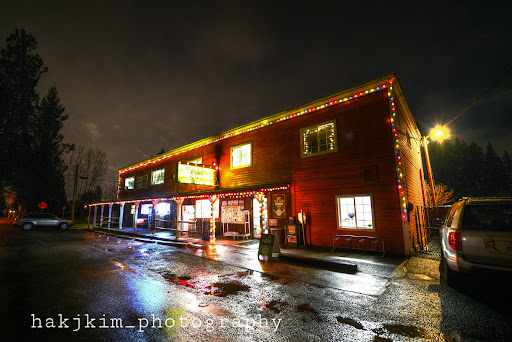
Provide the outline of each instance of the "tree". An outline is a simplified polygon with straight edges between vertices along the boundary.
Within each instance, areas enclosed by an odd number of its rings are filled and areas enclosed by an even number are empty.
[[[40,56],[34,52],[37,46],[36,38],[22,30],[17,30],[7,38],[7,47],[2,49],[0,55],[0,180],[1,186],[11,186],[23,207],[30,211],[35,209],[38,202],[43,201],[48,202],[48,211],[59,212],[65,201],[63,174],[65,169],[62,154],[72,149],[73,145],[63,143],[62,129],[63,123],[68,117],[64,108],[60,103],[55,86],[51,87],[47,95],[41,100],[36,88],[41,77],[47,70]]]
[[[439,183],[434,185],[434,194],[436,205],[442,205],[451,203],[455,200],[454,193],[454,189],[449,189],[447,185],[441,184]],[[430,187],[427,187],[427,197],[429,202],[429,206],[431,206],[431,191]]]
[[[485,156],[484,177],[484,187],[483,191],[485,196],[502,196],[506,195],[505,187],[506,181],[506,175],[505,166],[500,158],[497,154],[494,148],[490,142],[488,142],[487,148]]]
[[[100,198],[95,198],[89,202],[102,201],[101,192],[96,191],[96,187],[101,187],[108,169],[107,153],[98,148],[79,146],[67,155],[67,170],[65,175],[66,185],[66,194],[69,201],[73,200],[75,174],[76,165],[78,165],[78,172],[77,197],[79,199],[85,195],[83,194],[88,194],[89,199],[92,194],[99,194]]]
[[[512,159],[508,151],[505,151],[502,158],[504,166],[505,172],[505,191],[507,196],[512,196]]]

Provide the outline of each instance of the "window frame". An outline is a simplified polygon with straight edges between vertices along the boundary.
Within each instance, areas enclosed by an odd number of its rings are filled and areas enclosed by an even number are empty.
[[[375,214],[375,208],[373,195],[368,193],[363,194],[352,194],[336,195],[336,210],[337,230],[345,231],[372,232],[376,231]],[[340,223],[340,209],[339,198],[352,198],[354,201],[354,209],[356,208],[355,199],[357,197],[370,197],[372,228],[358,227],[357,224],[357,210],[355,214],[356,216],[356,227],[343,227]]]
[[[246,142],[238,145],[232,146],[230,149],[230,169],[238,169],[242,168],[251,167],[253,163],[252,155],[253,153],[253,145],[251,140],[250,142]],[[251,146],[250,147],[250,161],[248,165],[233,166],[233,151],[239,147],[242,152],[241,148],[247,145]],[[242,158],[242,156],[239,157]]]
[[[140,189],[147,188],[148,186],[148,175],[144,175],[136,178],[136,182],[135,187],[136,189]],[[139,179],[145,179],[144,185],[139,186]],[[141,182],[142,184],[142,181]]]
[[[336,119],[331,120],[317,124],[302,128],[300,131],[300,139],[301,157],[308,157],[320,155],[330,153],[337,152],[338,150],[337,130],[337,126]],[[306,154],[304,150],[304,135],[305,131],[316,128],[317,129],[321,126],[327,125],[332,123],[334,126],[334,145],[335,145],[334,149],[327,150],[323,151],[319,151],[315,153]],[[320,145],[320,141],[318,135],[318,130],[317,132],[317,136],[318,150]]]
[[[165,168],[161,168],[163,169],[153,170],[151,173],[151,186],[162,184],[166,183],[165,182]],[[159,171],[163,171],[162,180],[162,181],[158,183],[154,183],[154,174]]]
[[[136,180],[134,176],[129,177],[125,178],[124,185],[124,189],[127,190],[131,190],[135,189]],[[126,185],[126,182],[130,179],[132,179],[133,183],[131,188]]]

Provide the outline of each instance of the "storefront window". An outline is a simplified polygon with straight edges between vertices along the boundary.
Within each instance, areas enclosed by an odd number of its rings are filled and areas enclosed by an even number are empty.
[[[148,187],[147,186],[148,180],[148,176],[146,175],[137,178],[137,183],[136,185],[137,189],[144,188]]]
[[[231,148],[231,168],[237,168],[251,166],[252,162],[252,143],[246,143],[248,144],[239,145]]]
[[[133,177],[129,177],[125,179],[125,189],[134,189],[135,178]]]
[[[211,204],[210,200],[206,199],[202,200],[196,200],[196,218],[211,218],[212,216],[212,211]],[[218,218],[219,216],[219,210],[218,201],[216,201],[213,206],[214,218]]]
[[[151,184],[153,185],[162,184],[164,183],[164,179],[165,169],[162,169],[158,170],[152,171],[151,178]]]
[[[339,229],[367,229],[374,230],[372,197],[369,195],[364,195],[360,196],[337,196],[338,225]]]
[[[141,207],[141,214],[146,215],[150,215],[151,213],[152,208],[153,208],[152,204],[142,204]]]
[[[338,151],[337,150],[336,125],[336,120],[301,129],[301,145],[302,149],[301,153],[302,157]]]

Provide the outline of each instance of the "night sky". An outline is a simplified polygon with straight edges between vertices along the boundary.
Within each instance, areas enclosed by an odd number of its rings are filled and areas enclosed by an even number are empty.
[[[41,81],[41,94],[45,94],[49,86],[55,84],[69,117],[64,128],[65,141],[79,145],[96,146],[107,152],[113,180],[118,169],[155,155],[163,148],[167,150],[216,134],[237,126],[361,84],[391,73],[396,73],[414,117],[427,129],[438,123],[445,123],[469,105],[512,65],[512,6],[510,2],[474,1],[415,2],[379,1],[239,1],[189,1],[144,2],[124,1],[27,1],[19,0],[0,3],[0,45],[5,48],[5,38],[17,28],[24,28],[39,41],[38,51],[49,70]],[[485,146],[490,140],[500,154],[506,149],[512,153],[512,72],[506,79],[475,105],[449,126],[453,136]]]

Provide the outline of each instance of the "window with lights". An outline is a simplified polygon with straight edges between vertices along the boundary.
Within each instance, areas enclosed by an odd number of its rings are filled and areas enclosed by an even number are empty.
[[[302,157],[334,152],[338,151],[336,131],[336,120],[331,121],[301,129],[301,153]]]

